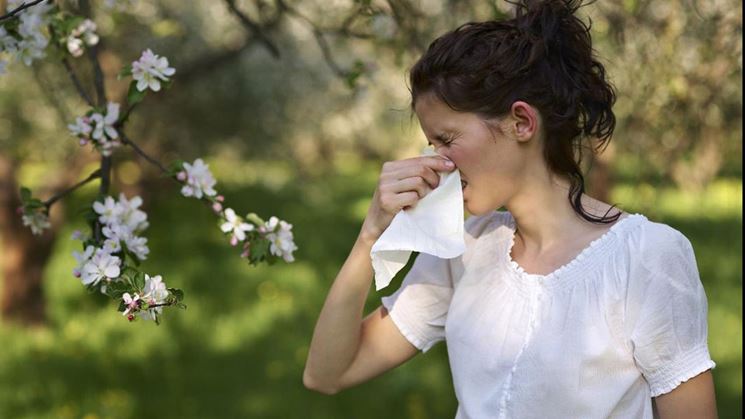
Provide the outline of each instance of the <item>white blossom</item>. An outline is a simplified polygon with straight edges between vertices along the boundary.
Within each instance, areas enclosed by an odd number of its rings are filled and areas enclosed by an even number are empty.
[[[85,248],[85,250],[81,253],[77,251],[73,251],[73,256],[79,264],[73,269],[73,275],[78,278],[81,276],[82,268],[89,262],[93,255],[95,251],[94,246],[90,245]]]
[[[142,203],[142,199],[137,195],[129,201],[122,192],[118,202],[109,196],[105,198],[104,203],[94,202],[93,207],[95,212],[100,214],[99,221],[104,224],[102,232],[106,238],[104,245],[111,253],[121,252],[123,242],[132,253],[140,260],[145,260],[149,251],[146,238],[137,236],[137,233],[145,229],[148,225],[146,213],[138,209]]]
[[[84,51],[83,46],[84,44],[82,39],[71,36],[66,39],[66,46],[71,55],[75,57],[81,57]]]
[[[74,230],[72,234],[71,235],[71,240],[76,240],[85,241],[87,238],[87,236],[83,234],[80,230]]]
[[[17,52],[18,45],[18,41],[14,37],[9,35],[6,29],[2,26],[0,26],[0,51],[7,52],[5,53],[13,54]]]
[[[164,303],[169,294],[166,285],[162,280],[162,277],[159,275],[152,277],[146,274],[145,277],[145,285],[143,289],[143,294],[142,299],[150,306]],[[158,314],[162,313],[162,306],[158,307],[150,308],[149,309],[140,313],[141,318],[148,320],[155,320]]]
[[[143,91],[149,88],[156,92],[160,90],[161,86],[161,81],[168,81],[168,77],[176,73],[174,68],[170,67],[166,57],[161,57],[155,54],[149,49],[142,52],[140,59],[132,63],[132,73],[133,79],[137,81],[136,87],[138,91]]]
[[[166,285],[162,280],[162,277],[159,275],[151,277],[145,273],[145,285],[143,289],[143,298],[149,305],[160,304],[164,303],[169,294]]]
[[[96,28],[96,24],[89,19],[86,19],[72,30],[66,41],[66,45],[68,50],[74,57],[78,57],[82,55],[84,51],[84,45],[92,46],[97,44],[99,40],[98,36],[95,32]]]
[[[35,59],[43,58],[46,55],[44,51],[49,43],[49,39],[43,29],[48,25],[50,20],[49,13],[53,6],[46,1],[31,8],[28,8],[18,15],[19,23],[17,31],[22,38],[12,45],[12,50],[16,55],[17,59],[21,60],[29,67]],[[7,5],[7,10],[10,11],[24,4],[23,0],[10,0]],[[2,44],[8,44],[9,40],[4,40]]]
[[[108,196],[104,199],[104,203],[102,203],[97,201],[93,203],[93,208],[95,212],[99,214],[99,221],[103,224],[116,224],[120,216],[121,208],[112,197]]]
[[[227,221],[221,225],[221,230],[226,233],[233,231],[233,236],[239,241],[244,241],[246,237],[245,233],[254,230],[254,225],[245,222],[239,217],[235,213],[233,209],[229,208],[225,210],[225,217]]]
[[[210,196],[216,195],[217,193],[213,188],[216,182],[207,165],[200,159],[196,159],[193,164],[183,163],[183,167],[186,174],[186,185],[183,186],[181,190],[182,195],[189,197],[194,197],[201,199],[203,195]]]
[[[91,259],[83,266],[81,279],[83,284],[87,285],[91,284],[94,285],[103,280],[109,281],[117,278],[120,274],[120,268],[121,260],[117,257],[112,255],[105,250],[107,249],[97,249]]]
[[[119,223],[128,227],[131,231],[136,233],[145,229],[148,227],[147,216],[145,212],[138,209],[142,204],[142,198],[138,196],[134,197],[129,201],[124,194],[120,192],[118,204],[119,210]]]
[[[126,308],[122,315],[126,316],[131,312],[136,311],[139,307],[140,297],[136,292],[133,298],[129,293],[125,293],[122,297],[123,302],[126,304]]]
[[[70,132],[73,136],[82,137],[87,137],[91,132],[93,127],[89,124],[90,120],[86,115],[81,117],[77,117],[74,124],[68,124],[68,128]]]
[[[92,46],[97,44],[99,41],[99,36],[95,33],[97,26],[93,21],[89,19],[85,19],[80,25],[72,31],[72,35],[76,37],[82,37],[86,45]]]
[[[105,116],[99,113],[93,113],[90,118],[94,123],[94,127],[91,137],[96,140],[102,140],[104,133],[111,139],[118,139],[119,135],[113,125],[116,123],[119,117],[119,110],[120,106],[118,103],[108,102],[107,107],[107,111]]]
[[[293,235],[291,231],[292,225],[284,221],[280,221],[277,217],[272,216],[269,221],[265,223],[265,228],[267,232],[266,237],[270,242],[270,251],[273,255],[280,256],[287,262],[293,262],[294,258],[292,254],[297,248],[293,240]]]
[[[144,261],[149,253],[149,249],[147,245],[147,238],[139,236],[134,235],[130,235],[125,238],[125,243],[128,249],[137,256],[137,258]]]
[[[32,37],[21,40],[18,44],[18,49],[17,56],[25,65],[30,66],[35,59],[40,59],[45,57],[45,53],[44,51],[48,44],[48,39],[41,37]]]
[[[51,227],[47,214],[39,211],[34,212],[29,214],[23,214],[22,219],[23,225],[31,228],[32,234],[37,235],[41,235],[45,229],[47,229]]]

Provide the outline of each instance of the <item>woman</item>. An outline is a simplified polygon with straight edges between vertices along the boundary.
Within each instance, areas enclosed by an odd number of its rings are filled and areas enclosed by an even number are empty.
[[[602,66],[593,55],[589,30],[574,14],[582,2],[571,0],[549,0],[518,3],[515,18],[497,22],[468,23],[434,41],[410,71],[412,106],[429,141],[439,154],[386,163],[358,239],[332,286],[315,329],[304,374],[305,386],[329,395],[366,381],[403,363],[446,338],[460,418],[703,418],[716,417],[711,360],[707,346],[706,301],[690,242],[676,230],[637,214],[627,214],[586,195],[579,163],[583,142],[596,137],[603,146],[611,137],[615,122],[612,107],[616,97]],[[465,207],[471,215],[466,222],[466,253],[449,261],[421,253],[397,292],[383,299],[383,305],[363,319],[362,312],[372,279],[370,249],[398,211],[414,204],[438,184],[438,171],[460,170]]]

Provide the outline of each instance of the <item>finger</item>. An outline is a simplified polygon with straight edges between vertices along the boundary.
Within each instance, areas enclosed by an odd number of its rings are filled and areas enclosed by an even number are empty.
[[[449,172],[455,169],[455,164],[449,159],[443,156],[438,155],[434,156],[421,156],[403,160],[406,162],[411,162],[417,164],[423,164],[435,171],[445,171]]]
[[[414,177],[419,177],[423,179],[432,190],[438,186],[440,178],[438,173],[429,167],[420,164],[415,166],[411,165],[404,166],[386,175],[381,175],[381,178],[393,182]]]
[[[395,203],[396,208],[400,210],[406,207],[414,206],[418,202],[419,198],[418,194],[415,192],[401,192],[403,193],[396,194],[393,199]]]
[[[419,199],[423,198],[426,194],[430,192],[432,188],[429,185],[422,177],[416,176],[396,181],[396,182],[391,184],[390,191],[395,193],[399,193],[404,192],[413,191],[417,192]]]

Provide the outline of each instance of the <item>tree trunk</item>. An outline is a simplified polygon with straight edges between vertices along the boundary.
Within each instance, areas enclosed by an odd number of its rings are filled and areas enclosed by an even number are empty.
[[[45,322],[45,306],[42,287],[42,275],[51,253],[55,237],[55,229],[47,229],[42,236],[34,236],[29,228],[23,225],[21,217],[16,210],[21,204],[18,185],[15,175],[16,164],[0,154],[0,205],[0,238],[2,242],[2,251],[0,255],[2,270],[3,285],[0,297],[0,315],[4,321],[13,321],[28,325],[39,325]]]

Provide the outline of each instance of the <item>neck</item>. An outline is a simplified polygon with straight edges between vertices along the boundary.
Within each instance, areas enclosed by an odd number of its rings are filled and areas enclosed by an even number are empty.
[[[568,180],[546,174],[539,177],[527,178],[526,182],[519,188],[521,192],[512,197],[505,205],[515,219],[517,228],[516,234],[525,248],[537,253],[560,246],[580,230],[588,227],[591,223],[585,220],[573,209],[568,198],[570,184]],[[583,207],[589,212],[596,215],[599,202],[583,194],[582,199]]]

